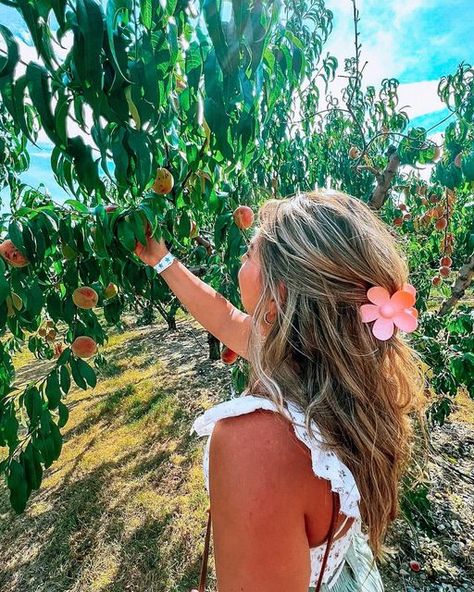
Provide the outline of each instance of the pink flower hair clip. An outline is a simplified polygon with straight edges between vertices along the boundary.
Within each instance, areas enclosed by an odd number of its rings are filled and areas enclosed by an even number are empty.
[[[418,310],[413,306],[416,300],[416,290],[411,284],[405,283],[402,288],[390,296],[389,292],[384,288],[380,286],[374,286],[367,291],[367,298],[373,304],[364,304],[360,306],[362,322],[366,323],[375,321],[372,327],[372,331],[375,337],[383,341],[390,339],[393,335],[395,326],[407,333],[412,332],[417,328],[418,322]]]

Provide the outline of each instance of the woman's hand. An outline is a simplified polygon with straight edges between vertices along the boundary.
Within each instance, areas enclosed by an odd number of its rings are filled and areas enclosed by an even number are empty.
[[[169,251],[162,237],[161,237],[159,241],[155,240],[151,235],[151,229],[148,223],[146,231],[146,235],[147,243],[146,247],[137,241],[134,253],[146,264],[152,266],[156,265]]]

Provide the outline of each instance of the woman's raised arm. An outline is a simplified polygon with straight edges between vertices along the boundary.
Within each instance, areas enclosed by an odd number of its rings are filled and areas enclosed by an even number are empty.
[[[195,275],[184,265],[178,260],[174,260],[172,264],[160,274],[186,309],[204,328],[241,357],[247,359],[247,347],[250,330],[251,316],[238,309],[223,296]],[[138,242],[135,252],[144,262],[152,266],[169,252],[163,240],[159,242],[148,236],[148,243],[146,248]]]

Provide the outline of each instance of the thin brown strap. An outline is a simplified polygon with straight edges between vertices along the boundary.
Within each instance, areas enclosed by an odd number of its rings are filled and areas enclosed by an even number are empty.
[[[322,584],[322,581],[328,558],[335,530],[337,519],[339,512],[339,498],[336,493],[332,492],[333,504],[331,524],[325,553],[321,567],[319,578],[315,591],[315,592],[319,592]],[[205,541],[205,545],[201,567],[200,580],[198,591],[201,592],[205,592],[209,551],[209,547],[211,530],[211,520],[210,507],[208,510],[208,520]]]
[[[335,530],[337,519],[339,512],[339,499],[338,494],[332,492],[333,504],[332,516],[330,529],[326,549],[321,568],[317,585],[314,592],[319,592],[322,584],[322,581],[328,558]]]
[[[211,529],[211,521],[210,506],[207,511],[208,511],[208,519],[206,535],[205,540],[205,546],[201,566],[200,581],[198,591],[201,592],[205,592],[206,579],[207,573],[208,558],[209,554],[209,548]]]

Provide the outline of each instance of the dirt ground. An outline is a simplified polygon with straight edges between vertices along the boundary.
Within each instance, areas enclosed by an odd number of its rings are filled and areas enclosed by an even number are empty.
[[[26,511],[19,517],[11,510],[5,485],[0,485],[0,591],[5,592],[184,592],[197,585],[206,521],[207,498],[202,471],[203,440],[189,433],[193,419],[212,405],[232,397],[229,366],[208,360],[207,335],[200,326],[178,313],[178,331],[169,333],[163,323],[139,328],[130,318],[126,332],[114,332],[103,352],[109,361],[94,389],[71,391],[65,400],[71,415],[64,429],[64,444],[60,458],[45,472],[42,487],[31,496]],[[393,547],[388,563],[381,568],[387,592],[474,591],[474,529],[472,525],[474,501],[474,403],[463,398],[445,426],[434,429],[428,466],[435,528],[430,535],[412,527],[400,517],[391,528],[388,543]],[[16,359],[18,385],[43,375],[50,363],[36,361],[31,355],[22,353]],[[210,558],[209,591],[215,591],[214,565]],[[409,560],[418,560],[422,568],[417,574],[410,569]]]

